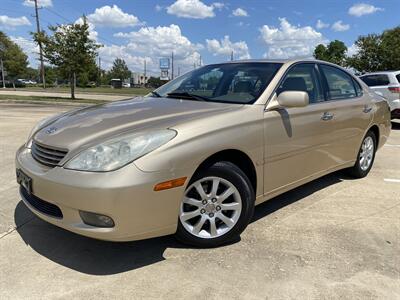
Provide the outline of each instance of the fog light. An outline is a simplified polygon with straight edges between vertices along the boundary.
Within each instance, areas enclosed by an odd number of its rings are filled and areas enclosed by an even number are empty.
[[[90,212],[83,211],[79,211],[81,218],[85,224],[97,227],[105,227],[107,228],[114,227],[114,223],[113,219],[107,216]]]

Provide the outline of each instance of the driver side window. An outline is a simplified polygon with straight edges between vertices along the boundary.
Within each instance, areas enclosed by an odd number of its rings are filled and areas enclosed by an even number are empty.
[[[302,91],[306,92],[309,96],[309,103],[316,103],[323,102],[324,98],[319,81],[319,78],[314,64],[299,64],[290,69],[285,78],[282,82],[277,90],[278,95],[285,91]]]

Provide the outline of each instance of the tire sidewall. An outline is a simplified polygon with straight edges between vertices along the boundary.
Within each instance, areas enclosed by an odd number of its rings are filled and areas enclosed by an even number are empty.
[[[225,234],[219,237],[206,239],[194,236],[185,229],[178,216],[178,226],[176,236],[181,242],[199,247],[206,247],[206,248],[219,246],[228,243],[237,238],[240,234],[247,226],[253,215],[255,198],[252,186],[246,175],[234,164],[227,162],[219,162],[204,170],[201,170],[195,174],[189,182],[188,187],[193,183],[200,179],[213,176],[220,177],[228,181],[234,185],[238,191],[240,195],[242,203],[242,208],[240,216],[234,227]]]
[[[357,176],[361,178],[366,176],[370,171],[374,163],[375,157],[376,152],[377,142],[375,134],[371,131],[369,131],[364,137],[361,143],[361,145],[357,155],[357,159],[356,163],[354,167],[354,170]],[[373,141],[374,147],[373,155],[371,163],[367,170],[363,170],[361,169],[360,160],[360,154],[362,150],[362,146],[364,142],[367,137],[371,137]]]

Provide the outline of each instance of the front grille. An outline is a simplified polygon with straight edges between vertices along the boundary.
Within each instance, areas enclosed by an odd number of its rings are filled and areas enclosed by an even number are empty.
[[[50,167],[54,167],[58,165],[60,161],[64,158],[68,151],[66,150],[55,149],[49,146],[45,146],[37,143],[38,142],[33,141],[32,145],[31,150],[32,155],[35,160],[42,164]]]
[[[29,204],[40,212],[49,216],[57,218],[63,218],[63,215],[59,207],[51,203],[45,201],[27,192],[26,189],[21,186],[20,189],[20,193],[21,195]]]

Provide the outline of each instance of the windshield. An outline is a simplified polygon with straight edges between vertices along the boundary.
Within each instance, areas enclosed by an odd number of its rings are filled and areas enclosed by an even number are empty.
[[[228,103],[247,104],[254,103],[268,85],[282,64],[278,63],[229,63],[225,64],[208,65],[187,73],[164,85],[156,90],[150,95],[161,97],[175,98],[202,101],[223,102]]]

